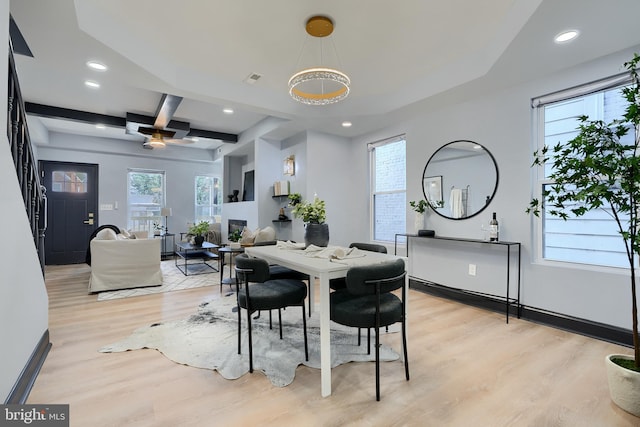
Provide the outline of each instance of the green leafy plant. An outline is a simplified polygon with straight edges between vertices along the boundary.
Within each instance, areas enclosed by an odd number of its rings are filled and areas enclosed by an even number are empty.
[[[292,193],[288,195],[289,203],[291,206],[295,206],[301,202],[302,201],[302,197],[300,193]]]
[[[210,224],[206,221],[201,221],[189,227],[188,232],[189,234],[197,236],[201,236],[206,234],[209,230],[209,228]]]
[[[634,348],[634,370],[640,371],[640,339],[638,335],[638,315],[636,287],[635,260],[640,253],[639,211],[640,207],[640,115],[640,85],[637,68],[640,57],[636,53],[633,59],[624,65],[631,75],[632,84],[622,89],[622,93],[628,104],[622,117],[607,123],[600,120],[591,121],[587,116],[579,117],[578,136],[562,145],[558,143],[550,149],[546,146],[534,153],[535,159],[532,166],[544,166],[545,162],[551,164],[553,172],[547,177],[555,183],[543,191],[542,200],[532,199],[526,212],[539,216],[540,210],[545,209],[547,214],[567,220],[570,216],[579,217],[594,209],[604,209],[615,221],[620,235],[624,241],[630,272],[633,344]],[[632,130],[636,135],[632,143],[625,143],[620,140]]]
[[[313,202],[301,201],[293,207],[292,212],[294,217],[301,218],[306,223],[324,224],[326,217],[325,202],[316,196],[315,195]]]
[[[228,239],[229,241],[234,242],[239,242],[241,239],[242,235],[242,231],[239,229],[235,229],[229,234]]]
[[[409,203],[411,207],[415,212],[424,214],[428,210],[426,209],[432,208],[432,209],[441,207],[445,206],[443,201],[434,201],[428,202],[422,199],[418,201],[410,201]]]
[[[425,212],[429,206],[425,199],[422,199],[418,201],[410,201],[409,203],[413,210],[418,213],[425,213]]]

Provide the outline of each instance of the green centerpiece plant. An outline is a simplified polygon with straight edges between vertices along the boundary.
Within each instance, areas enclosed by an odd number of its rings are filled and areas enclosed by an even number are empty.
[[[204,241],[204,236],[208,233],[210,225],[209,222],[203,220],[190,226],[188,230],[188,234],[194,236],[194,241],[197,246],[201,245]]]
[[[316,195],[312,202],[301,200],[293,206],[292,211],[294,217],[302,219],[305,224],[305,242],[308,247],[311,243],[316,246],[327,247],[329,240],[329,231],[328,224],[325,223],[326,217],[325,201],[320,199]]]
[[[545,163],[552,167],[548,179],[553,183],[543,190],[541,199],[533,198],[526,212],[539,216],[541,209],[547,214],[567,220],[570,216],[579,217],[593,210],[602,209],[615,220],[619,234],[624,242],[629,270],[634,358],[610,356],[611,365],[616,364],[635,372],[623,375],[628,378],[635,376],[640,380],[640,338],[638,334],[638,296],[636,292],[636,262],[640,253],[640,151],[640,86],[637,67],[640,59],[637,53],[633,59],[625,64],[631,78],[631,84],[622,89],[622,94],[627,103],[623,116],[608,123],[601,120],[591,120],[586,116],[579,117],[578,136],[563,144],[557,144],[551,148],[545,146],[534,154],[535,159],[532,166],[544,167]],[[615,397],[610,374],[609,383],[613,400],[624,409],[640,416],[640,390],[621,392],[622,400],[636,400],[636,409],[630,409]]]

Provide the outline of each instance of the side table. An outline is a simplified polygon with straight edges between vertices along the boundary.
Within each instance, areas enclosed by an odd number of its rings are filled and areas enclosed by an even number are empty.
[[[167,260],[165,259],[173,258],[175,249],[175,234],[171,233],[167,233],[159,235],[154,235],[154,238],[162,238],[161,245],[161,260]]]
[[[236,284],[236,280],[233,276],[233,260],[236,255],[244,252],[244,247],[234,248],[229,246],[225,246],[218,249],[219,259],[220,283],[220,292],[222,292],[222,285],[225,284],[232,286]],[[224,275],[225,255],[229,253],[229,268],[230,270],[228,278],[223,278]]]

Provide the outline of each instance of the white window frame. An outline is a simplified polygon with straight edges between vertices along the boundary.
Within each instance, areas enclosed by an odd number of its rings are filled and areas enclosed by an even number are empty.
[[[367,144],[367,148],[369,152],[370,189],[369,206],[370,218],[369,222],[370,226],[370,241],[382,244],[390,244],[394,243],[394,239],[388,240],[375,239],[375,196],[381,194],[393,194],[404,193],[406,202],[406,137],[404,133],[393,137],[373,142]],[[405,148],[405,187],[401,189],[382,191],[375,191],[376,174],[375,161],[375,149],[393,143],[399,142],[404,140]],[[398,216],[406,219],[406,203],[399,207]],[[402,232],[406,232],[406,224]]]
[[[606,91],[629,84],[630,80],[628,73],[624,73],[579,86],[574,87],[532,99],[532,118],[534,122],[532,139],[533,151],[542,149],[545,142],[545,121],[544,110],[547,105]],[[535,250],[534,263],[549,266],[574,268],[583,270],[600,271],[611,273],[628,274],[628,267],[620,267],[608,265],[602,265],[583,262],[558,260],[544,258],[544,246],[543,225],[544,217],[542,211],[539,216],[532,216],[532,236]],[[545,177],[545,166],[532,167],[532,197],[542,200],[543,186],[554,183]]]

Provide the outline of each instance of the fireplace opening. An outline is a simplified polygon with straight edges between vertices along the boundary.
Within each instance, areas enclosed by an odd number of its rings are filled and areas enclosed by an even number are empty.
[[[235,230],[239,230],[242,231],[247,224],[247,220],[229,219],[228,222],[228,235],[232,234]]]

